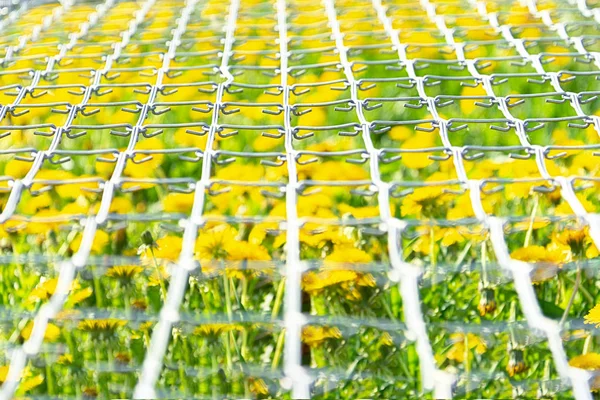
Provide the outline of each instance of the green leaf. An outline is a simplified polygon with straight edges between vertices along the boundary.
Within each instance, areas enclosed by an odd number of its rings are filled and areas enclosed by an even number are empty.
[[[561,318],[564,312],[564,309],[550,302],[542,300],[538,300],[540,307],[545,315],[549,317],[556,318]]]

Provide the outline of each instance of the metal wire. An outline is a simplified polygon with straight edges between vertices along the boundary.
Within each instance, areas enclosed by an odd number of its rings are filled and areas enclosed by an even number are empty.
[[[10,149],[5,153],[30,160],[32,166],[22,179],[9,177],[10,194],[0,216],[0,224],[15,219],[24,195],[63,184],[83,183],[82,179],[42,180],[36,178],[45,163],[80,156],[93,156],[115,165],[109,179],[91,178],[102,198],[96,215],[84,217],[81,245],[71,258],[59,261],[58,285],[50,300],[37,311],[29,339],[10,353],[10,368],[0,391],[0,400],[13,397],[30,359],[40,353],[47,326],[62,310],[78,271],[89,265],[91,246],[99,230],[117,217],[111,208],[116,197],[131,184],[159,184],[194,195],[192,211],[179,222],[183,230],[182,247],[135,386],[134,398],[159,398],[157,387],[174,327],[186,321],[180,311],[191,276],[202,267],[193,255],[199,229],[213,219],[205,210],[212,197],[235,185],[262,188],[262,195],[286,199],[286,221],[275,220],[285,229],[286,243],[284,316],[278,323],[286,331],[282,385],[295,398],[310,398],[317,375],[302,363],[302,330],[317,319],[302,311],[302,276],[312,266],[300,257],[300,230],[311,223],[369,226],[386,237],[391,279],[402,294],[407,337],[416,344],[422,387],[438,398],[451,398],[460,376],[437,367],[422,307],[419,285],[426,268],[403,260],[400,236],[410,228],[410,222],[394,216],[390,211],[392,201],[418,186],[444,185],[468,193],[476,224],[489,231],[496,260],[513,282],[529,329],[542,332],[561,380],[572,388],[575,398],[590,399],[590,373],[570,366],[564,349],[560,324],[544,315],[536,299],[531,273],[536,266],[511,258],[505,236],[508,219],[486,212],[481,197],[488,186],[530,182],[526,179],[471,179],[464,163],[486,152],[499,151],[522,154],[536,162],[540,183],[558,187],[562,198],[589,229],[590,238],[600,249],[600,215],[588,212],[576,195],[576,181],[582,177],[554,175],[546,168],[550,150],[594,149],[593,145],[564,147],[533,143],[528,135],[542,124],[566,123],[574,129],[592,127],[600,135],[600,117],[586,112],[582,106],[594,100],[595,92],[564,91],[564,75],[588,77],[585,71],[551,71],[552,58],[565,55],[527,50],[534,46],[561,41],[577,52],[565,53],[587,69],[600,68],[600,53],[587,50],[585,38],[570,35],[566,22],[555,22],[553,12],[539,9],[534,0],[524,2],[531,17],[542,22],[537,29],[550,37],[525,40],[515,36],[515,26],[502,22],[502,12],[488,10],[488,2],[475,0],[466,2],[498,36],[491,45],[506,44],[516,55],[490,58],[471,58],[466,55],[473,44],[463,40],[459,29],[443,11],[444,4],[425,0],[413,6],[426,13],[428,27],[439,36],[439,43],[430,46],[440,54],[448,48],[457,57],[454,61],[413,58],[418,46],[401,38],[405,30],[394,28],[396,5],[377,0],[361,5],[381,23],[373,32],[355,32],[344,20],[346,3],[327,0],[317,9],[298,10],[285,0],[275,0],[270,18],[275,28],[270,49],[258,51],[236,49],[245,41],[237,38],[254,16],[241,0],[232,0],[224,17],[220,51],[197,51],[186,37],[193,12],[207,4],[199,0],[186,0],[165,50],[127,53],[146,17],[161,0],[146,0],[114,42],[109,55],[82,56],[105,63],[89,76],[90,84],[44,84],[69,69],[63,64],[78,57],[74,52],[117,3],[107,0],[93,11],[84,25],[44,61],[44,69],[31,70],[27,86],[13,86],[14,101],[1,105],[0,120],[13,119],[36,108],[48,108],[50,113],[67,115],[62,124],[27,125],[38,136],[51,138],[47,148]],[[352,186],[355,195],[376,197],[379,217],[345,221],[330,221],[300,216],[296,205],[312,186]],[[436,182],[390,181],[383,176],[381,165],[395,162],[411,152],[427,153],[431,159],[452,159],[456,180]],[[124,174],[127,163],[150,159],[157,154],[173,154],[201,164],[201,176],[188,178],[132,179]],[[299,179],[299,165],[334,157],[368,169],[368,180],[331,182]],[[372,136],[402,124],[438,129],[440,146],[410,150],[376,145]],[[286,181],[267,183],[216,179],[213,168],[241,159],[257,158],[262,165],[286,169]],[[501,130],[514,130],[518,146],[457,146],[451,138],[452,134],[477,123]],[[216,142],[245,130],[263,130],[263,136],[283,139],[283,145],[271,152],[256,153],[215,149]],[[147,150],[138,148],[138,140],[164,134],[165,130],[184,127],[193,135],[206,137],[206,148]],[[1,66],[9,66],[76,3],[65,1],[7,50]],[[62,140],[80,137],[97,128],[125,140],[126,148],[79,151],[63,151]],[[314,64],[304,63],[314,49],[302,50],[293,20],[314,18],[316,27],[327,23],[330,31],[313,36],[325,43],[314,52],[331,60]],[[570,104],[572,116],[519,119],[514,107],[539,98],[550,104]],[[301,143],[323,132],[335,132],[341,137],[356,139],[359,148],[336,152],[302,150]],[[444,118],[444,109],[466,100],[477,101],[476,105],[497,111],[498,119]],[[526,78],[538,84],[549,84],[550,92],[520,95],[496,95],[496,85],[503,80]],[[423,116],[405,121],[370,119],[371,114],[389,104],[401,104]],[[432,96],[431,88],[455,80],[462,87],[482,85],[485,96],[464,96],[451,93]],[[296,102],[301,94],[316,87],[337,90],[348,96],[340,100],[317,102]],[[300,125],[303,116],[320,109],[334,110],[340,121],[320,126]],[[114,110],[135,122],[112,121],[104,125],[78,124],[79,118]],[[28,103],[30,99],[42,98],[49,87],[79,96],[80,102],[44,102],[40,105]],[[483,73],[492,61],[532,66],[533,73]],[[178,107],[188,108],[195,113],[193,123],[164,123],[159,117]],[[257,108],[273,122],[262,125],[237,124],[236,114]],[[211,100],[164,102],[166,96],[192,86]],[[256,90],[270,94],[275,101],[231,101],[229,96],[240,90]],[[393,84],[402,93],[395,97],[362,97],[372,84]],[[98,102],[98,97],[126,87],[144,100]],[[13,24],[32,6],[25,2],[0,21],[0,32]],[[207,81],[184,85],[170,82],[189,71],[201,70]],[[580,0],[571,4],[581,16],[600,22],[600,12]],[[436,64],[460,72],[461,76],[435,76],[421,72]],[[336,77],[324,82],[302,82],[308,71],[323,70]],[[352,35],[373,35],[386,42],[372,45],[352,45]],[[144,82],[119,82],[119,76],[132,71],[143,71]],[[261,72],[271,83],[260,84],[245,81],[245,71]],[[354,55],[373,50],[383,57],[377,61],[354,60]],[[275,65],[247,66],[243,60],[261,56]],[[382,66],[388,75],[360,78],[361,72]],[[230,218],[236,222],[272,222],[265,216]],[[9,124],[0,138],[26,127]],[[200,60],[193,67],[180,66],[182,59]],[[136,59],[141,59],[143,67],[122,67]],[[346,326],[357,322],[341,319],[334,322]],[[154,67],[149,60],[157,54],[162,57]],[[399,70],[407,76],[394,77]]]

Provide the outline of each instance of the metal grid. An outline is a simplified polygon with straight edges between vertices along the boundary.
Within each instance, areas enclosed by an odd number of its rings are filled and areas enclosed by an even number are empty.
[[[27,83],[12,83],[1,89],[15,100],[3,103],[0,113],[6,138],[20,130],[51,139],[47,145],[3,150],[5,155],[32,163],[24,177],[5,176],[7,197],[0,219],[3,224],[30,223],[36,216],[22,215],[24,202],[60,186],[77,184],[100,197],[95,213],[46,217],[42,223],[81,221],[79,246],[70,258],[51,261],[59,274],[53,295],[37,309],[29,338],[5,351],[10,365],[0,393],[1,398],[13,397],[30,362],[42,351],[49,323],[59,317],[79,272],[99,261],[91,255],[95,239],[106,226],[122,221],[163,222],[174,220],[182,239],[178,260],[171,267],[168,290],[159,313],[150,319],[156,322],[132,395],[138,399],[171,395],[167,388],[157,390],[175,327],[184,320],[180,311],[192,276],[205,269],[195,255],[200,230],[206,225],[219,222],[275,225],[274,232],[285,232],[285,260],[280,272],[285,278],[283,315],[267,320],[285,330],[283,367],[276,381],[296,399],[314,396],[315,383],[324,377],[333,382],[354,378],[332,369],[315,372],[303,361],[302,331],[307,325],[331,323],[353,327],[357,324],[390,325],[415,345],[420,371],[416,377],[422,391],[438,398],[452,398],[465,374],[441,369],[434,354],[429,323],[422,310],[423,279],[431,273],[431,265],[405,260],[404,234],[418,226],[477,226],[488,235],[500,273],[505,272],[514,287],[526,323],[519,327],[533,337],[541,335],[548,346],[561,388],[577,398],[591,398],[589,382],[593,373],[570,366],[564,346],[565,325],[543,314],[531,276],[539,267],[510,256],[507,226],[528,220],[487,210],[482,198],[507,185],[528,184],[540,195],[557,192],[572,211],[571,217],[543,216],[554,224],[585,225],[595,246],[600,247],[599,215],[585,208],[577,194],[583,181],[593,184],[595,177],[557,174],[546,165],[562,158],[557,152],[594,151],[599,145],[539,143],[531,141],[531,132],[561,123],[570,131],[600,128],[595,111],[596,91],[589,82],[600,76],[600,54],[594,50],[595,35],[575,31],[600,24],[600,13],[583,2],[561,3],[461,1],[394,4],[380,1],[272,2],[270,10],[237,0],[221,8],[216,2],[193,0],[177,3],[182,12],[160,22],[170,30],[146,50],[129,53],[133,44],[143,47],[136,35],[145,30],[147,17],[160,20],[160,13],[175,6],[168,1],[152,0],[130,5],[134,15],[121,21],[123,30],[109,37],[104,51],[88,56],[77,50],[95,43],[102,35],[95,29],[113,16],[110,11],[125,3],[107,1],[84,13],[75,2],[48,6],[42,24],[27,26],[24,33],[8,34],[2,66],[4,76],[27,75]],[[384,265],[342,265],[346,269],[374,271],[384,268],[388,281],[399,287],[404,321],[370,321],[359,317],[315,316],[303,310],[303,275],[323,264],[323,260],[307,260],[302,254],[302,229],[313,225],[349,227],[364,234],[385,238]],[[347,220],[300,216],[297,205],[312,187],[332,188],[353,186],[352,195],[377,198],[378,216]],[[467,194],[474,216],[457,220],[410,219],[393,213],[390,207],[420,189],[443,186],[446,194]],[[142,213],[131,217],[112,207],[119,194],[143,189],[147,185],[166,185],[169,192],[193,193],[193,205],[186,216]],[[285,218],[227,215],[216,217],[204,210],[228,186],[259,188],[263,196],[285,200]],[[452,162],[454,179],[388,179],[383,166],[399,162],[413,154],[428,154],[428,160]],[[476,177],[466,165],[489,153],[508,153],[514,159],[532,160],[538,168],[534,175],[521,178]],[[125,173],[127,166],[170,155],[201,165],[197,174],[180,177],[130,177]],[[338,157],[368,170],[368,180],[324,181],[301,178],[304,165]],[[214,170],[228,163],[254,159],[267,167],[287,169],[285,183],[220,179]],[[114,166],[108,178],[84,176],[65,179],[47,179],[39,175],[46,164],[59,165],[78,157],[94,157]],[[264,136],[283,140],[281,151],[251,152],[219,149],[218,142],[243,130],[262,131]],[[403,149],[383,144],[377,139],[396,127],[438,132],[440,145]],[[180,128],[205,139],[205,146],[154,150],[140,148],[141,142]],[[514,135],[517,145],[455,143],[455,134],[491,124],[494,130]],[[126,142],[122,149],[65,150],[64,142],[93,134],[93,130],[106,131]],[[27,49],[38,47],[74,14],[85,13],[84,21],[43,58],[27,55]],[[318,151],[304,149],[301,142],[316,135],[331,132],[359,143],[348,150]],[[47,114],[64,115],[60,123],[18,124],[12,120],[45,107]],[[445,118],[445,109],[464,102],[496,113],[497,117],[470,118],[460,105],[457,118]],[[342,100],[297,102],[304,91],[323,87],[341,92]],[[326,108],[340,116],[336,124],[302,125],[302,116]],[[497,94],[497,86],[523,78],[530,84],[548,88],[524,93]],[[189,50],[202,29],[213,30],[220,48],[206,51]],[[6,15],[0,28],[7,32],[35,7],[26,2]],[[228,100],[241,90],[266,92],[278,100],[252,103]],[[165,97],[189,85],[211,100],[168,101]],[[274,124],[247,124],[235,115],[256,109],[278,121]],[[179,107],[188,107],[200,117],[169,124],[159,118]],[[409,19],[420,18],[422,27],[413,30],[434,39],[421,44],[402,37],[413,29],[401,27]],[[267,20],[273,32],[271,37],[255,38],[243,32],[257,20]],[[98,102],[100,96],[129,89],[145,100]],[[472,58],[468,53],[487,46],[506,48],[513,55]],[[481,88],[485,94],[433,92],[456,81],[461,88]],[[307,37],[327,44],[321,48],[297,49],[304,30],[318,32]],[[508,17],[518,15],[530,23],[535,36],[523,35]],[[240,321],[230,314],[209,319],[228,323],[265,320],[244,312]],[[377,85],[396,87],[394,96],[362,96]],[[271,44],[268,50],[238,50],[238,45],[257,39]],[[338,79],[301,81],[311,70],[325,70]],[[209,81],[167,83],[191,70]],[[88,84],[64,83],[61,74],[83,74]],[[37,102],[49,92],[69,93],[73,98]],[[401,105],[415,113],[400,119],[389,106]],[[199,18],[198,11],[212,7],[227,14]],[[333,61],[305,64],[302,60],[317,53]],[[97,114],[114,123],[79,123]],[[119,81],[119,76],[135,72],[145,81]],[[431,68],[447,67],[447,77],[424,72]],[[104,111],[112,107],[134,116],[128,119]],[[483,28],[493,40],[471,40]],[[268,84],[252,82],[252,74],[267,76]],[[243,63],[254,58],[269,60],[270,65]],[[36,66],[13,70],[20,63]],[[571,81],[584,88],[571,91]],[[374,52],[374,61],[360,54]],[[69,62],[86,67],[69,69]],[[461,26],[461,17],[472,21]],[[510,72],[521,67],[526,73]],[[546,112],[553,105],[563,108]],[[116,258],[107,264],[120,265]],[[501,322],[494,329],[506,329]],[[131,315],[122,318],[135,322]]]

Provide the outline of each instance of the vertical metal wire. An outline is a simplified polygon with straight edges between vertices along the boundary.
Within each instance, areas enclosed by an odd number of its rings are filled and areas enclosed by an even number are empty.
[[[358,86],[341,29],[334,0],[323,0],[324,9],[350,94],[350,103],[355,108],[370,173],[369,182],[376,189],[382,229],[387,229],[389,258],[392,270],[390,277],[399,283],[408,335],[416,344],[423,388],[434,391],[435,398],[450,398],[458,377],[437,367],[422,310],[419,295],[419,281],[424,269],[403,261],[399,236],[407,224],[390,213],[390,185],[380,178],[380,153],[371,140],[372,123],[364,116],[364,103],[358,96]],[[452,154],[456,174],[461,185],[469,190],[471,204],[477,219],[489,232],[493,250],[500,266],[511,274],[528,326],[545,334],[558,374],[572,386],[575,397],[579,399],[591,398],[587,372],[569,366],[562,342],[560,324],[543,315],[537,301],[530,276],[534,265],[511,259],[504,232],[506,219],[490,216],[484,210],[481,200],[482,181],[467,177],[463,158],[464,146],[454,146],[448,138],[448,123],[437,110],[436,99],[427,95],[424,86],[424,78],[417,75],[414,60],[407,58],[407,44],[402,43],[382,0],[372,0],[369,6],[373,8],[410,80],[414,81],[419,97],[433,117],[445,150]],[[181,222],[185,225],[181,253],[173,270],[166,299],[158,317],[133,395],[137,398],[157,398],[156,385],[160,377],[173,326],[177,322],[191,272],[200,266],[194,259],[194,248],[198,231],[205,221],[204,211],[206,191],[210,188],[212,164],[217,155],[213,147],[219,127],[219,114],[225,108],[224,93],[235,81],[230,67],[241,0],[231,0],[226,21],[223,49],[219,72],[224,79],[217,87],[206,146],[202,161],[202,175],[194,187],[195,192],[191,216]],[[293,398],[310,398],[313,378],[302,362],[302,330],[308,319],[302,312],[302,278],[307,266],[300,256],[300,230],[302,222],[297,211],[298,195],[301,185],[298,179],[296,162],[300,153],[294,149],[294,129],[292,125],[289,82],[288,15],[286,0],[275,0],[279,48],[284,132],[284,141],[288,180],[285,186],[286,218],[286,249],[284,314],[285,342],[283,371]],[[104,186],[98,215],[85,219],[81,246],[71,259],[59,263],[58,285],[53,296],[36,314],[31,337],[12,353],[7,377],[0,390],[0,400],[13,397],[30,357],[39,353],[48,323],[62,309],[78,270],[86,265],[97,229],[108,221],[116,189],[122,184],[125,165],[136,155],[136,146],[146,117],[153,108],[190,17],[200,0],[188,0],[183,8],[161,67],[157,69],[156,80],[132,130],[127,148],[119,153],[113,174]],[[587,212],[573,191],[573,178],[553,175],[546,170],[544,147],[529,142],[524,121],[511,115],[506,99],[494,93],[490,76],[479,72],[474,60],[465,58],[464,44],[455,40],[454,29],[448,28],[444,16],[437,13],[438,3],[421,0],[420,5],[450,47],[454,49],[458,61],[484,89],[495,105],[515,129],[520,143],[533,152],[541,176],[560,185],[562,197],[589,227],[592,240],[600,249],[600,215]],[[87,86],[81,103],[71,106],[65,125],[57,128],[49,148],[38,152],[30,170],[24,178],[15,180],[7,203],[0,216],[0,224],[12,217],[24,191],[31,187],[45,160],[55,155],[64,133],[98,88],[103,74],[108,73],[157,1],[147,0],[139,9],[91,85]],[[563,91],[558,73],[546,71],[539,55],[529,53],[522,40],[514,37],[509,26],[500,24],[496,13],[488,12],[484,1],[470,2],[494,30],[498,31],[538,73],[549,79],[554,90],[566,98],[577,115],[591,122],[600,134],[600,117],[585,115],[578,94]],[[38,85],[43,74],[49,73],[114,5],[114,0],[106,0],[48,63],[44,71],[36,71],[29,86],[22,88],[13,102],[0,108],[0,118],[13,111]],[[538,11],[535,0],[527,0],[529,12],[565,41],[572,44],[582,56],[592,60],[600,69],[600,54],[588,52],[579,38],[569,36],[563,24],[554,22],[548,11]],[[4,61],[9,61],[74,4],[66,1],[15,46],[9,47]],[[583,16],[593,16],[600,24],[600,10],[589,10],[584,0],[575,0]],[[18,10],[0,23],[0,30],[18,17]]]
[[[291,123],[290,88],[288,84],[288,59],[287,12],[285,0],[277,0],[276,5],[277,21],[280,49],[280,63],[281,85],[283,92],[284,122],[285,136],[284,136],[288,175],[288,182],[285,188],[286,214],[286,249],[284,311],[285,342],[284,346],[284,374],[291,384],[291,394],[293,398],[303,399],[310,398],[310,387],[311,379],[302,365],[302,331],[304,322],[304,317],[302,313],[302,290],[301,285],[304,266],[300,258],[299,230],[300,226],[297,213],[297,192],[299,188],[296,166],[296,153],[293,147],[293,137]]]
[[[238,12],[240,4],[238,0],[231,0],[225,30],[224,48],[221,63],[219,70],[226,80],[218,85],[210,129],[204,154],[201,179],[196,185],[193,209],[184,232],[180,257],[177,265],[172,275],[166,300],[161,310],[158,322],[152,334],[151,342],[144,360],[140,377],[134,392],[134,398],[157,398],[155,386],[163,367],[163,361],[170,339],[173,324],[178,321],[179,312],[186,290],[190,272],[198,267],[198,263],[194,259],[194,249],[198,227],[202,225],[202,217],[205,193],[210,184],[211,165],[214,152],[212,148],[218,124],[219,113],[222,106],[223,92],[234,80],[229,70],[229,62],[231,55]],[[187,14],[191,13],[195,4],[195,0],[189,4]],[[172,41],[173,47],[185,29],[183,25],[177,39]],[[170,54],[174,58],[174,47]],[[166,62],[164,68],[169,67]]]
[[[399,272],[401,277],[400,288],[405,304],[405,317],[407,325],[416,337],[418,352],[422,370],[421,374],[424,387],[435,390],[435,398],[448,398],[452,396],[452,386],[456,379],[454,375],[438,369],[435,363],[431,346],[420,306],[418,286],[418,279],[422,273],[422,269],[404,262],[400,258],[401,251],[398,247],[399,240],[397,235],[405,228],[400,222],[391,218],[393,228],[389,231],[390,260],[393,268]],[[386,14],[386,10],[380,0],[373,0],[373,4],[383,25],[387,35],[390,39],[400,61],[405,67],[408,75],[415,83],[419,95],[426,103],[428,109],[439,124],[441,132],[443,128],[443,124],[439,122],[434,100],[428,97],[424,90],[422,77],[417,76],[414,67],[414,61],[407,58],[405,50],[406,46],[399,41],[399,32],[394,30],[390,19]],[[446,138],[442,135],[442,141],[449,145]]]
[[[60,312],[70,292],[77,269],[83,268],[86,264],[96,232],[97,222],[92,216],[86,220],[79,248],[70,260],[64,261],[58,266],[59,272],[56,288],[50,300],[40,308],[33,321],[33,327],[29,338],[23,345],[12,352],[8,372],[6,378],[0,389],[0,399],[8,399],[12,398],[21,379],[29,357],[37,354],[41,348],[48,323],[53,318]],[[41,166],[45,157],[51,157],[53,152],[60,141],[61,129],[59,128],[48,151],[39,154],[27,176],[19,184],[14,186],[9,201],[15,201],[11,207],[7,207],[9,213],[13,212],[20,197],[22,189],[31,185],[34,176]],[[78,107],[74,107],[68,115],[66,125],[70,124],[76,113]],[[112,3],[111,0],[103,7],[99,7],[99,12],[105,12]],[[11,215],[3,212],[2,217],[2,223]],[[85,25],[82,30],[88,29]],[[35,78],[39,79],[39,73]]]

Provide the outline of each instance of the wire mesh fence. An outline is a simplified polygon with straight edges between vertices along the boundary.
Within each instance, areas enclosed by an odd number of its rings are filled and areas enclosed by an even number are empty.
[[[482,1],[288,0],[262,1],[170,0],[100,2],[9,2],[0,5],[3,55],[0,64],[0,338],[0,397],[122,397],[463,398],[592,398],[600,383],[598,254],[600,245],[599,184],[600,12],[593,1]]]

